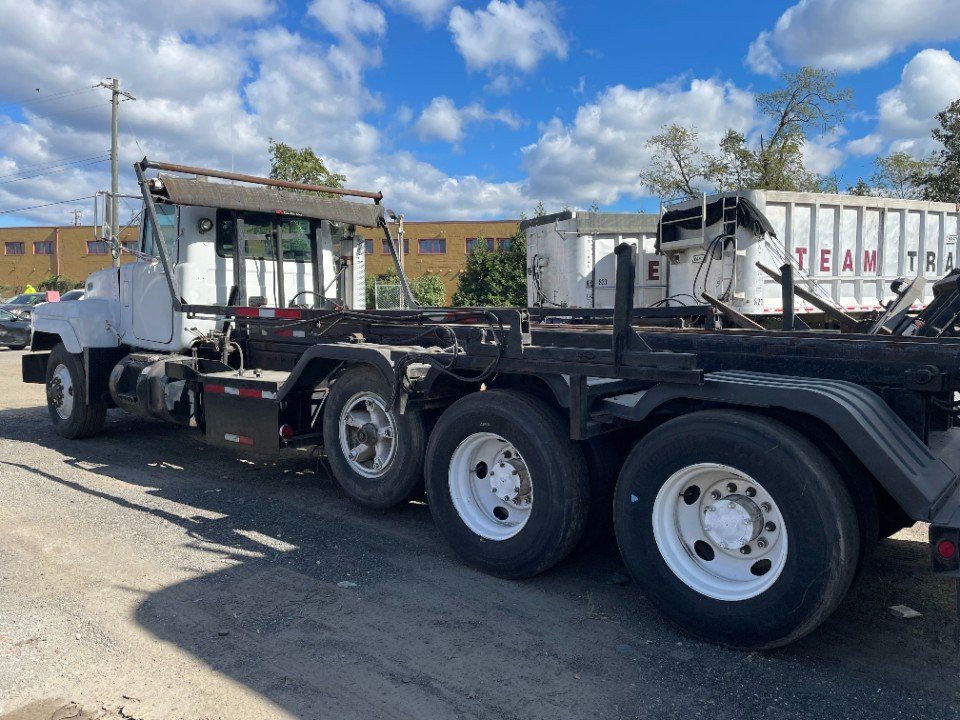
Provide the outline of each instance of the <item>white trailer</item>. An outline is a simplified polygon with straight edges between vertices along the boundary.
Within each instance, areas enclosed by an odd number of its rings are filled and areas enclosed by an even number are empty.
[[[547,306],[612,308],[613,237],[642,244],[642,254],[638,268],[636,301],[638,306],[699,304],[705,291],[747,315],[779,315],[782,311],[781,286],[756,267],[758,261],[774,269],[790,260],[796,280],[834,306],[851,314],[878,311],[893,295],[890,285],[899,278],[937,279],[955,268],[959,209],[953,204],[843,195],[762,191],[750,191],[706,197],[670,206],[660,215],[631,215],[570,212],[527,220],[529,289],[530,304]],[[933,296],[930,282],[916,305],[923,308]],[[816,312],[815,306],[798,299],[797,313]],[[749,204],[756,217],[742,209]]]

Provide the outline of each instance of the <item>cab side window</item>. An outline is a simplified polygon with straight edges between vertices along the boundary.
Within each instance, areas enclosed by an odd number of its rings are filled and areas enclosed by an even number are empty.
[[[158,224],[164,243],[168,258],[171,262],[176,260],[177,226],[176,206],[161,204],[155,205]],[[152,223],[146,211],[144,217],[142,247],[145,254],[158,256],[153,230]]]

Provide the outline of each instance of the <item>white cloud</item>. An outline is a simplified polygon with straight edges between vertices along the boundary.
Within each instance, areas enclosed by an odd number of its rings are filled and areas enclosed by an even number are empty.
[[[313,0],[308,7],[308,15],[319,21],[330,32],[343,38],[365,35],[383,36],[386,31],[386,19],[380,7],[364,0]]]
[[[899,84],[877,97],[878,122],[873,132],[848,144],[847,149],[854,154],[868,154],[883,151],[905,151],[916,157],[921,157],[935,148],[936,144],[930,134],[931,129],[937,125],[935,115],[960,96],[960,62],[945,50],[927,49],[918,53],[904,66]]]
[[[883,147],[883,140],[879,135],[871,134],[848,142],[846,146],[846,151],[853,155],[872,155],[880,152]]]
[[[745,63],[748,68],[759,74],[776,77],[782,69],[780,62],[776,59],[770,47],[770,35],[769,31],[764,31],[750,44]]]
[[[311,145],[333,170],[346,173],[352,186],[385,188],[392,205],[412,218],[513,216],[528,207],[521,182],[500,183],[472,176],[454,177],[405,153],[394,154],[384,145],[390,123],[410,124],[414,114],[402,104],[387,118],[383,101],[366,86],[364,72],[380,60],[377,40],[360,45],[355,35],[378,33],[376,14],[332,22],[339,40],[321,44],[280,25],[274,2],[259,0],[184,0],[174,6],[136,5],[117,0],[91,0],[83,5],[65,0],[0,0],[0,50],[4,71],[0,76],[0,174],[9,175],[30,166],[103,153],[109,148],[109,96],[106,90],[92,90],[91,85],[120,70],[122,86],[138,98],[121,106],[120,166],[122,191],[136,192],[130,166],[145,154],[157,159],[262,174],[268,170],[267,141],[271,137],[299,146]],[[109,185],[108,165],[104,163],[14,182],[0,181],[0,211],[93,194]],[[0,224],[23,221],[64,224],[68,206],[55,206],[17,215],[0,215]],[[476,105],[457,109],[464,125],[485,120],[513,125],[517,120],[507,111],[488,111]]]
[[[855,71],[876,65],[915,44],[944,41],[960,37],[960,13],[956,0],[801,0],[782,14],[771,31],[763,31],[749,48],[747,64],[758,73],[769,74],[778,64],[777,59],[796,65],[810,65],[844,71]]]
[[[449,97],[441,96],[434,98],[431,102],[421,113],[415,125],[418,136],[424,142],[436,139],[449,143],[456,143],[463,139],[465,126],[472,123],[489,121],[502,123],[514,130],[520,126],[520,121],[511,111],[504,109],[493,112],[487,111],[479,102],[458,108]]]
[[[403,212],[411,219],[472,219],[484,217],[517,218],[521,212],[529,212],[534,205],[523,182],[493,182],[474,176],[451,177],[430,164],[419,161],[410,153],[400,152],[391,156],[388,164],[347,165],[344,170],[353,184],[383,190],[387,206]]]
[[[693,79],[687,84],[677,81],[650,88],[632,89],[622,85],[613,86],[600,93],[595,101],[579,107],[572,125],[555,118],[545,125],[537,142],[524,149],[524,164],[530,176],[530,192],[532,197],[564,203],[587,205],[596,200],[605,205],[613,203],[624,196],[638,198],[648,193],[638,175],[652,157],[645,143],[665,125],[675,122],[696,125],[704,148],[713,152],[726,129],[731,128],[746,133],[756,125],[753,95],[728,83],[712,80]]]
[[[802,153],[805,169],[811,172],[824,175],[829,175],[839,168],[843,163],[846,156],[843,148],[839,147],[837,143],[843,134],[843,130],[812,138],[803,144]]]
[[[412,16],[426,27],[434,27],[442,20],[447,17],[450,7],[454,0],[386,0],[387,6]]]
[[[514,68],[524,72],[531,72],[545,56],[551,55],[564,60],[567,54],[567,40],[559,27],[552,6],[538,0],[528,0],[524,5],[511,0],[491,0],[487,6],[472,12],[458,6],[450,12],[449,27],[456,47],[465,60],[469,69]]]

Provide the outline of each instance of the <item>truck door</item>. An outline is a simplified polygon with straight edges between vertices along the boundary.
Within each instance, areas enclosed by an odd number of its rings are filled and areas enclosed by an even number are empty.
[[[171,342],[173,333],[173,308],[167,282],[155,243],[150,220],[146,218],[142,229],[141,252],[156,259],[150,261],[141,259],[127,266],[123,274],[121,291],[125,305],[129,304],[132,320],[133,334],[137,340],[165,344]],[[168,205],[156,204],[157,217],[169,261],[173,265],[177,262],[178,228],[176,207]]]

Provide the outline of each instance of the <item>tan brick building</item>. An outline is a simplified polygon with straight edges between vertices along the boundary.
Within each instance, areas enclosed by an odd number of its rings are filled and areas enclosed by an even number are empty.
[[[504,248],[518,228],[518,220],[495,220],[491,221],[462,221],[404,222],[405,234],[404,271],[410,279],[429,273],[439,274],[444,283],[447,301],[450,301],[458,286],[458,276],[465,267],[467,254],[481,240],[489,249],[498,250]],[[378,275],[393,267],[393,262],[381,233],[372,234],[368,230],[364,237],[373,238],[366,241],[366,273]],[[395,226],[391,226],[391,233],[396,233]]]
[[[6,297],[21,291],[28,284],[36,285],[43,279],[53,275],[59,275],[77,282],[83,281],[91,272],[108,267],[113,263],[110,250],[106,243],[96,240],[92,226],[70,226],[66,227],[26,227],[0,228],[0,297]],[[125,242],[136,242],[139,232],[138,227],[130,227],[121,232],[121,240]],[[134,256],[122,255],[121,259],[126,262]]]
[[[35,285],[44,278],[57,274],[78,282],[82,281],[93,271],[109,267],[112,261],[108,246],[95,239],[93,228],[89,226],[70,226],[66,227],[38,227],[0,228],[0,298],[20,292],[28,283]],[[503,248],[518,228],[517,220],[496,220],[492,221],[405,222],[405,238],[404,271],[412,279],[428,273],[439,274],[444,283],[448,303],[457,289],[459,273],[465,268],[467,254],[480,240],[490,249],[498,250]],[[387,272],[393,265],[389,251],[385,249],[382,233],[368,230],[364,234],[366,241],[366,273],[376,275]],[[140,228],[128,227],[120,234],[124,242],[136,242]],[[130,261],[133,256],[121,255],[122,262]]]

